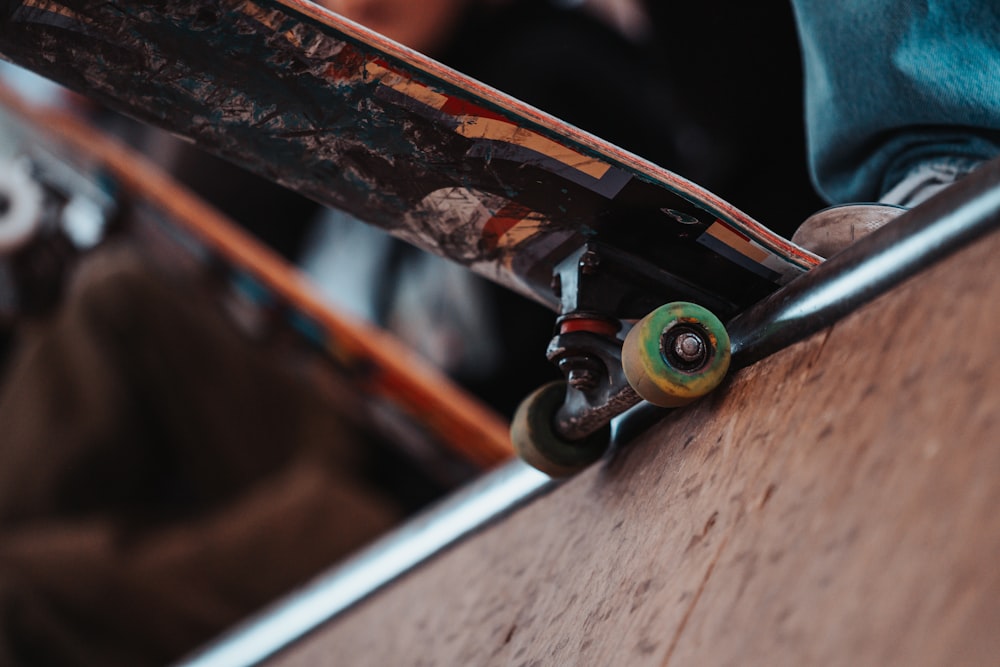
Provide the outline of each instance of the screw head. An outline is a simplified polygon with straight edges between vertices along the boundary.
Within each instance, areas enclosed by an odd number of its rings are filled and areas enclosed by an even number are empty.
[[[661,332],[660,345],[660,351],[666,361],[672,366],[685,372],[694,372],[701,368],[708,362],[711,355],[707,334],[699,327],[684,323],[668,327]]]
[[[578,354],[569,354],[560,358],[557,364],[566,379],[567,383],[573,388],[585,393],[589,392],[599,387],[605,376],[603,365],[595,359],[586,355]]]
[[[688,362],[696,362],[704,356],[705,352],[705,344],[701,337],[691,332],[684,332],[677,336],[673,343],[673,352],[681,359]]]
[[[575,389],[583,392],[587,392],[597,387],[599,380],[597,373],[590,369],[584,368],[572,368],[567,375],[567,381],[569,385]]]

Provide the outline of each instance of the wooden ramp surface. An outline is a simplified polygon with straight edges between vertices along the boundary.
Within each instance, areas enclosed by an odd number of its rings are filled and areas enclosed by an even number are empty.
[[[433,561],[273,659],[275,665],[349,664],[354,665],[1000,665],[1000,352],[1000,234],[994,234],[824,332],[742,372],[708,400],[673,413],[611,459]]]

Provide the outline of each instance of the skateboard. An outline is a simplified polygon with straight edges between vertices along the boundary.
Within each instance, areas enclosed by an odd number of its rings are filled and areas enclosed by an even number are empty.
[[[0,89],[0,242],[1,311],[7,321],[42,316],[58,306],[58,292],[78,258],[113,241],[136,249],[152,273],[166,281],[181,276],[211,296],[239,333],[258,345],[260,353],[291,367],[317,391],[328,392],[359,431],[393,444],[431,465],[441,464],[441,478],[490,468],[513,457],[506,421],[463,391],[386,332],[335,313],[324,304],[299,272],[139,155],[69,112],[31,107],[7,89]]]
[[[607,447],[610,419],[643,399],[662,406],[679,406],[709,392],[725,375],[729,360],[724,322],[819,264],[820,258],[782,238],[724,200],[689,181],[306,1],[292,0],[168,1],[151,6],[87,0],[26,0],[9,4],[0,24],[0,54],[105,104],[187,138],[204,148],[325,204],[345,211],[427,251],[442,255],[557,312],[555,335],[546,353],[567,379],[532,393],[515,415],[511,433],[521,456],[552,475],[566,475],[599,458]]]

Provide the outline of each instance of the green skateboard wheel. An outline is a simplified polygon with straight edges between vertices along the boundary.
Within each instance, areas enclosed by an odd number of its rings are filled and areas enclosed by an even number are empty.
[[[625,375],[630,385],[645,400],[660,407],[677,407],[688,403],[708,393],[720,383],[728,370],[730,359],[730,340],[723,324],[716,316],[703,307],[688,302],[673,302],[660,307],[638,322],[628,334],[623,345],[622,360]]]

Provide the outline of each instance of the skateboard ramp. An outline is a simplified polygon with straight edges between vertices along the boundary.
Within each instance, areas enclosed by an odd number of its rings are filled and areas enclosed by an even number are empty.
[[[271,659],[272,665],[561,665],[988,664],[1000,654],[1000,511],[1000,357],[993,342],[1000,329],[1000,235],[994,233],[817,335],[739,373],[706,400],[674,412],[604,461],[518,512],[440,556]]]

